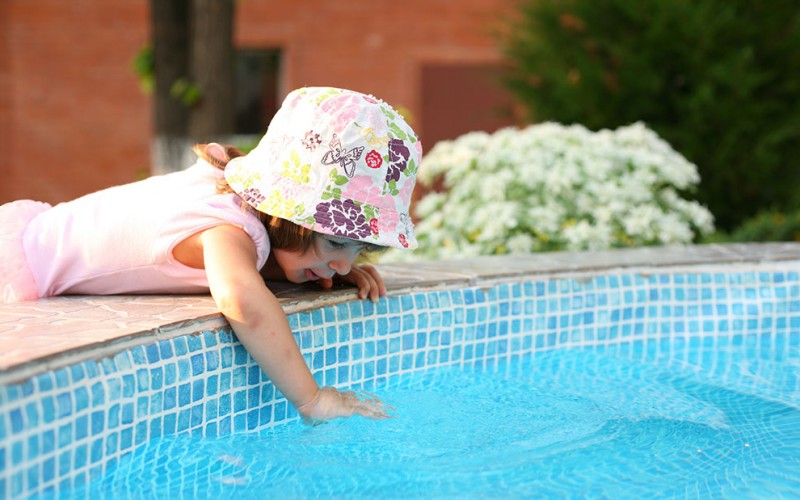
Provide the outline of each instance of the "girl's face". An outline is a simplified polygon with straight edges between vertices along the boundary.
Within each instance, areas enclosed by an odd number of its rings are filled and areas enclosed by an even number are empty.
[[[364,248],[363,244],[357,241],[345,238],[320,234],[315,234],[312,242],[308,249],[300,252],[283,249],[276,249],[272,251],[275,261],[283,272],[287,281],[294,283],[302,283],[310,281],[316,281],[322,278],[331,279],[335,274],[344,275],[349,273],[353,263]]]

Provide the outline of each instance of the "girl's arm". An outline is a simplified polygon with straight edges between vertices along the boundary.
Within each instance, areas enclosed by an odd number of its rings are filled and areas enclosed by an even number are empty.
[[[282,307],[277,299],[266,286],[256,267],[257,257],[255,246],[249,236],[240,228],[224,224],[204,231],[199,235],[203,249],[204,263],[212,296],[221,312],[228,320],[240,341],[276,387],[298,410],[304,417],[312,419],[326,419],[357,414],[372,418],[388,417],[387,408],[377,400],[363,400],[347,392],[340,392],[333,388],[320,389],[307,366],[293,335]]]

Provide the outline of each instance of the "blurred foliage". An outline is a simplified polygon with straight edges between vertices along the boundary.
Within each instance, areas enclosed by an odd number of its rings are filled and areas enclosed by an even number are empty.
[[[131,62],[132,68],[139,80],[141,90],[144,94],[149,95],[153,93],[155,86],[155,66],[153,49],[151,45],[145,45],[138,51]]]
[[[155,86],[155,63],[153,49],[151,45],[144,45],[137,53],[131,62],[132,68],[139,80],[140,88],[144,94],[149,95],[153,93]],[[180,78],[173,82],[170,88],[170,94],[172,98],[180,102],[188,108],[199,102],[202,98],[202,91],[199,86],[184,78]]]
[[[174,82],[170,88],[170,93],[171,97],[183,103],[186,107],[190,107],[198,103],[202,98],[202,91],[199,86],[184,78],[180,78]]]
[[[241,151],[242,153],[247,154],[257,146],[260,139],[260,137],[251,137],[253,138],[245,137],[239,137],[232,145]]]
[[[699,168],[702,181],[695,197],[713,212],[718,227],[730,230],[747,218],[767,209],[789,211],[800,207],[800,61],[800,10],[795,0],[752,1],[745,0],[520,0],[517,17],[512,18],[500,44],[514,68],[506,83],[527,110],[531,120],[582,124],[593,130],[618,127],[642,120]]]
[[[800,241],[800,211],[785,213],[774,211],[764,211],[746,220],[737,228],[729,232],[718,232],[709,236],[704,242],[708,243],[741,242],[799,241]]]

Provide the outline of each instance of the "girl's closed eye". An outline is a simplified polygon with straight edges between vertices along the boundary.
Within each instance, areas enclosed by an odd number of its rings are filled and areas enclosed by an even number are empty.
[[[363,245],[359,242],[353,240],[345,239],[341,239],[335,238],[328,236],[324,236],[320,238],[323,239],[328,249],[333,250],[349,249],[361,251]]]
[[[325,239],[325,240],[330,248],[335,249],[342,249],[346,247],[347,245],[346,243],[326,238]]]

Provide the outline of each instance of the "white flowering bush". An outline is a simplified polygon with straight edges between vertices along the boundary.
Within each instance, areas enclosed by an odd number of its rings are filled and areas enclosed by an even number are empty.
[[[521,129],[504,128],[492,134],[481,132],[468,133],[454,140],[439,142],[422,160],[418,182],[431,188],[439,178],[441,190],[427,194],[416,205],[415,213],[421,221],[416,227],[420,248],[408,257],[440,258],[560,250],[589,250],[615,247],[690,243],[698,235],[713,232],[713,217],[708,210],[696,202],[683,199],[679,193],[693,188],[700,180],[696,167],[643,124],[639,123],[617,129],[592,132],[584,127],[545,123]]]

